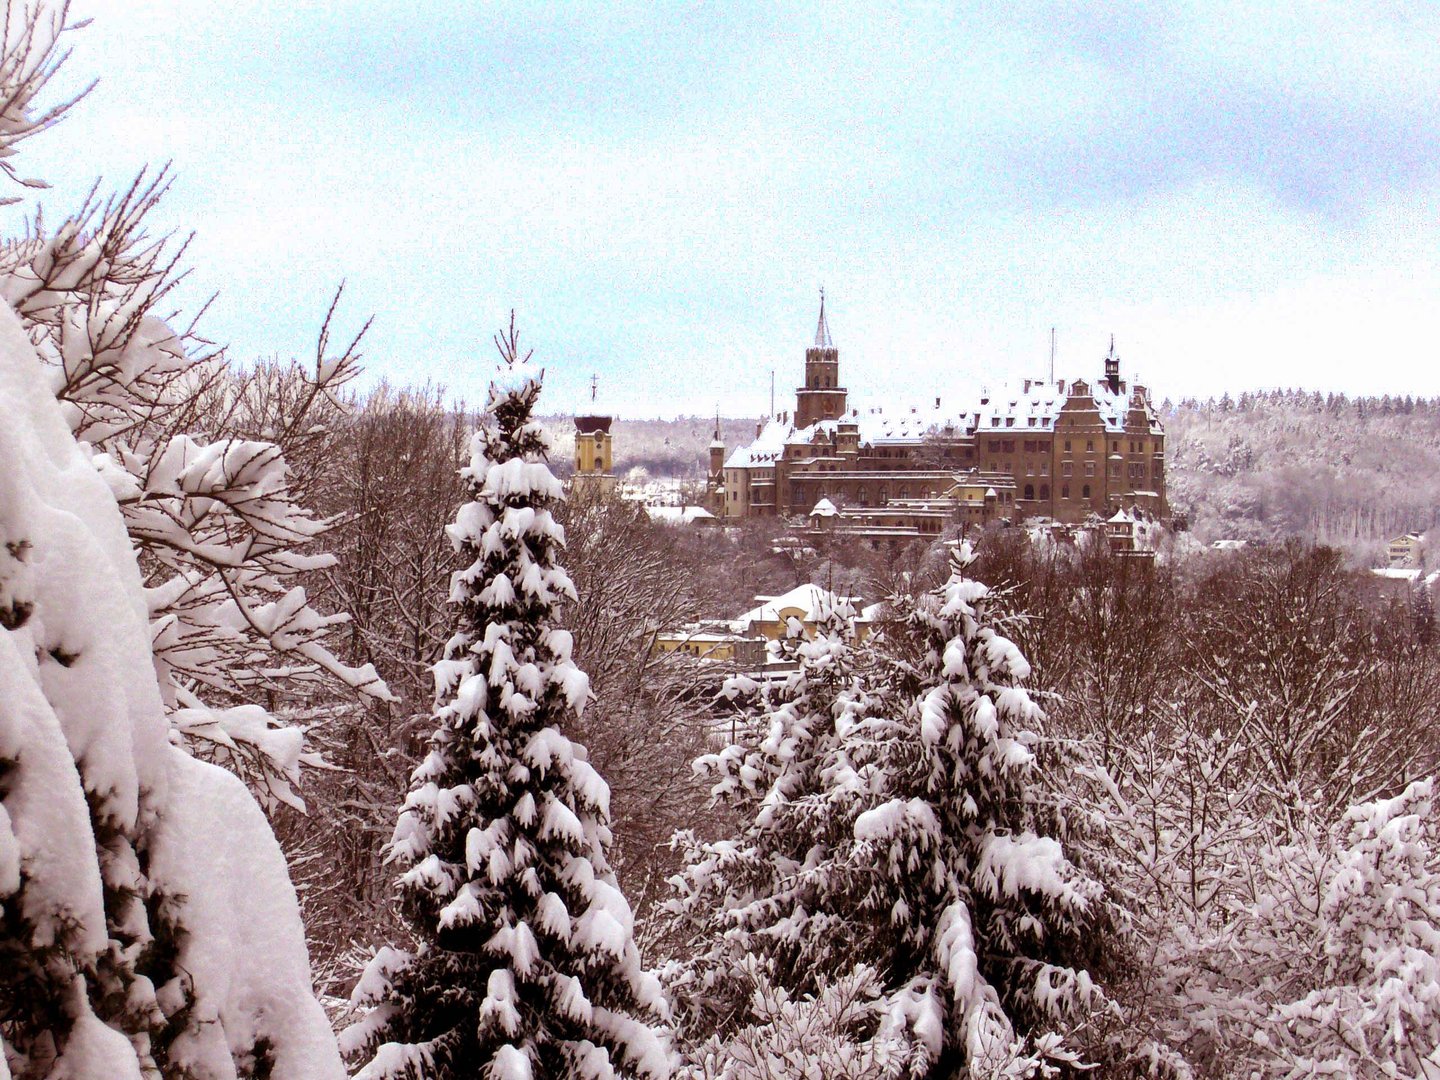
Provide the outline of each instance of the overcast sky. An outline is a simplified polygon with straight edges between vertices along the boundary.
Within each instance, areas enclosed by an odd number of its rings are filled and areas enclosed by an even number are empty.
[[[1050,327],[1057,327],[1059,375],[1097,372],[1113,332],[1126,371],[1169,398],[1271,386],[1440,395],[1440,4],[1406,3],[800,5],[582,5],[290,0],[75,0],[74,11],[95,21],[74,36],[66,83],[101,82],[61,126],[23,146],[20,166],[51,181],[46,215],[71,209],[98,175],[119,187],[142,165],[172,161],[176,178],[155,227],[194,233],[189,301],[220,292],[202,327],[238,358],[309,351],[331,290],[346,279],[345,327],[376,315],[366,350],[370,377],[441,383],[474,399],[494,352],[489,338],[510,310],[549,371],[544,412],[577,407],[594,372],[607,407],[629,415],[763,414],[774,368],[780,408],[791,407],[822,284],[844,379],[859,402],[913,402],[1048,368]]]

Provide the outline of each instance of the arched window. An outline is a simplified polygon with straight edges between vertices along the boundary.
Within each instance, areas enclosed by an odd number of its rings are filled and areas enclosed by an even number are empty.
[[[1040,497],[1041,501],[1048,501],[1050,497],[1050,490],[1048,484],[1042,484],[1040,487]]]
[[[1031,484],[1026,484],[1024,488],[1024,494],[1023,496],[1026,501],[1033,501],[1034,497],[1034,486]]]
[[[1082,487],[1082,498],[1089,500],[1091,497],[1091,486],[1087,484]]]

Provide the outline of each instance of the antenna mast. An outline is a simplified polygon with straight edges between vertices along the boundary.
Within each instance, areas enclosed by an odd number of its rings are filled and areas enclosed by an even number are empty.
[[[1056,329],[1052,325],[1051,332],[1050,355],[1050,366],[1049,381],[1054,384],[1055,378]]]
[[[775,409],[775,372],[773,366],[770,373],[770,416],[772,420],[776,417]]]

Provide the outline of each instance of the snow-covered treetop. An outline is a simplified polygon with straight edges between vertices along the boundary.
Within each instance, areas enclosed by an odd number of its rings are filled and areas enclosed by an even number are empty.
[[[361,1078],[575,1076],[661,1080],[671,1072],[668,1049],[652,1025],[666,1014],[658,983],[641,965],[630,908],[609,866],[609,790],[581,747],[568,736],[589,696],[589,680],[572,660],[573,636],[556,624],[558,603],[576,594],[558,558],[565,536],[553,513],[564,492],[546,464],[546,442],[533,414],[543,375],[519,350],[512,316],[509,333],[496,338],[503,359],[463,475],[471,494],[447,531],[463,565],[451,581],[458,626],[435,670],[437,707],[429,752],[414,773],[389,852],[401,869],[402,904],[421,946],[413,955],[392,950],[378,954],[356,992],[356,1003],[370,1008],[343,1039],[349,1052],[366,1060]]]

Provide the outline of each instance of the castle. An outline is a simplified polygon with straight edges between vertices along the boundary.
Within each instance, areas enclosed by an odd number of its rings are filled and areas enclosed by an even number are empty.
[[[938,532],[944,519],[977,522],[1044,517],[1070,525],[1123,510],[1165,517],[1164,429],[1143,385],[1127,388],[1112,344],[1099,381],[1027,379],[978,397],[960,409],[942,409],[939,397],[931,407],[900,413],[849,408],[847,389],[840,384],[839,357],[826,321],[823,291],[814,345],[806,350],[804,385],[796,389],[796,408],[757,426],[755,441],[727,455],[719,438],[711,445],[707,489],[713,511],[727,520],[761,516],[844,518],[884,530],[886,519],[911,522],[904,531]]]

